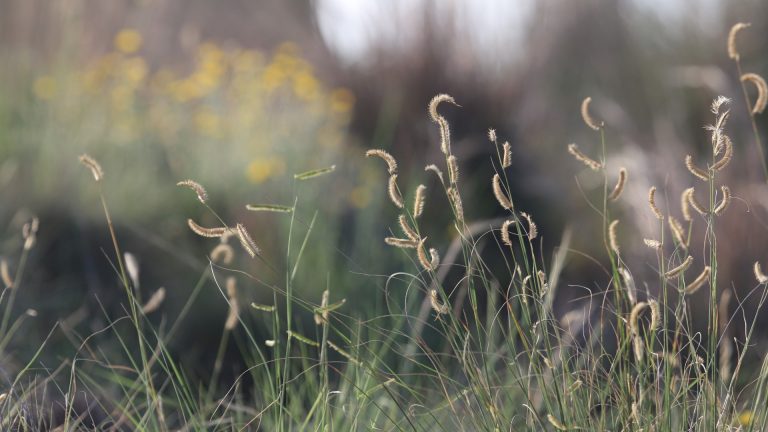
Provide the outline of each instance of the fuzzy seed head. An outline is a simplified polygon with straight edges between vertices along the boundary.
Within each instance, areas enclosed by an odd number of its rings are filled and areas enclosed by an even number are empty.
[[[724,151],[723,156],[716,162],[712,165],[712,169],[716,171],[720,171],[726,167],[731,160],[733,155],[733,144],[731,140],[727,135],[723,135],[721,142],[722,142],[722,146],[721,146]]]
[[[447,190],[447,194],[450,201],[453,207],[457,221],[461,224],[465,223],[464,222],[464,212],[463,203],[460,195],[458,191],[455,187],[452,187]]]
[[[9,268],[8,261],[4,258],[0,260],[0,278],[5,286],[6,290],[7,289],[13,288],[13,279],[11,276]]]
[[[223,227],[209,228],[203,227],[199,225],[194,221],[192,219],[188,219],[188,225],[192,231],[200,236],[204,237],[208,237],[215,238],[222,237],[229,230]]]
[[[502,242],[510,247],[513,246],[512,241],[510,235],[509,227],[515,223],[515,221],[513,220],[505,220],[501,228],[501,234]]]
[[[655,199],[656,187],[652,186],[649,190],[648,197],[649,206],[652,211],[657,219],[661,220],[665,219],[662,213],[656,204]]]
[[[685,232],[682,226],[678,220],[671,215],[669,218],[669,226],[672,233],[674,237],[678,244],[686,250],[688,249],[688,244]]]
[[[764,79],[760,75],[753,73],[747,73],[741,76],[741,82],[750,82],[755,85],[758,91],[758,96],[753,107],[752,112],[753,115],[762,113],[765,109],[768,102],[768,85]]]
[[[727,41],[727,48],[729,57],[734,60],[739,61],[740,57],[736,44],[736,39],[737,35],[741,30],[751,26],[751,23],[747,23],[739,22],[730,29]]]
[[[730,203],[732,195],[728,186],[722,185],[721,189],[723,197],[719,204],[715,207],[713,211],[715,215],[721,215],[727,208]]]
[[[512,165],[512,157],[511,146],[508,142],[504,142],[502,148],[503,146],[502,168],[505,169]]]
[[[447,162],[449,174],[449,178],[450,182],[454,185],[458,183],[459,176],[459,172],[457,160],[454,155],[450,155],[447,159]]]
[[[231,264],[234,257],[234,250],[230,245],[225,243],[221,243],[212,250],[210,254],[210,258],[212,262],[227,265]]]
[[[649,329],[651,332],[655,331],[659,328],[661,321],[660,310],[658,302],[655,300],[649,300],[648,304],[651,311],[651,320]]]
[[[440,315],[448,313],[449,309],[448,305],[441,302],[439,298],[436,290],[432,289],[430,292],[430,302],[431,306],[436,313]]]
[[[417,247],[417,255],[419,262],[425,270],[429,271],[433,271],[436,269],[432,265],[432,261],[428,255],[425,246],[426,237],[420,240]]]
[[[429,113],[433,121],[439,125],[441,138],[441,150],[446,155],[451,155],[450,142],[450,129],[447,120],[437,112],[437,108],[440,103],[445,102],[451,103],[457,105],[451,96],[444,94],[437,94],[430,102],[428,108]]]
[[[710,266],[706,266],[700,275],[689,284],[685,287],[685,293],[689,295],[693,294],[701,288],[708,280],[711,270]]]
[[[398,219],[399,224],[403,232],[411,241],[418,242],[420,239],[420,237],[416,231],[409,224],[405,215],[400,215]]]
[[[627,171],[625,167],[621,167],[619,171],[619,176],[616,185],[611,193],[607,198],[612,201],[616,201],[621,195],[624,190],[625,185],[627,178]]]
[[[401,194],[397,185],[397,173],[390,176],[388,184],[388,193],[390,198],[394,205],[400,208],[404,207],[403,199]]]
[[[602,168],[602,164],[590,158],[580,151],[578,147],[575,143],[568,144],[568,152],[573,155],[576,160],[581,162],[594,171],[598,171]]]
[[[650,248],[656,250],[660,250],[662,246],[662,244],[660,241],[647,238],[643,240],[645,245]]]
[[[692,155],[687,155],[685,159],[685,164],[687,169],[695,176],[703,181],[709,181],[709,173],[705,170],[698,167],[693,163]]]
[[[385,161],[388,167],[388,173],[391,175],[397,173],[397,163],[394,157],[389,153],[381,149],[372,149],[365,152],[366,157],[378,157]]]
[[[520,212],[521,216],[527,220],[528,224],[528,229],[527,236],[529,240],[535,239],[538,235],[538,228],[532,218],[529,214],[525,212]]]
[[[513,204],[504,191],[501,183],[501,179],[498,173],[493,175],[492,184],[493,192],[497,200],[502,208],[509,210],[513,208]]]
[[[608,230],[609,238],[609,243],[611,248],[617,255],[620,254],[618,242],[617,237],[617,227],[619,223],[619,219],[612,221],[609,226]]]
[[[422,183],[417,187],[414,199],[413,211],[413,215],[414,219],[418,218],[422,215],[425,203],[425,199],[426,187]]]
[[[234,329],[238,323],[239,313],[239,306],[237,297],[236,278],[229,276],[226,281],[226,288],[230,306],[228,315],[227,319],[225,323],[225,329],[230,331]]]
[[[583,101],[581,105],[581,112],[582,118],[585,124],[592,129],[597,131],[603,126],[603,122],[597,122],[592,116],[589,109],[591,102],[591,97],[586,97]]]
[[[693,221],[688,200],[688,194],[692,193],[694,189],[692,188],[688,188],[681,193],[681,210],[683,217],[685,221],[689,222]]]
[[[489,129],[488,132],[488,140],[495,144],[497,141],[497,135],[495,129]]]
[[[246,252],[253,258],[257,255],[261,254],[260,248],[256,244],[251,237],[243,224],[238,223],[236,226],[236,232],[241,245]]]
[[[403,239],[392,237],[386,237],[384,242],[388,245],[400,248],[416,248],[419,243],[409,239]]]
[[[681,264],[665,273],[665,277],[668,279],[672,279],[678,276],[684,272],[691,265],[693,261],[693,257],[689,255]]]
[[[84,154],[79,157],[80,164],[81,163],[88,168],[89,168],[93,176],[95,181],[98,182],[102,180],[104,176],[104,174],[100,164],[94,159],[90,155]]]
[[[705,215],[708,211],[707,208],[702,205],[695,197],[695,192],[694,188],[689,188],[686,196],[688,204],[701,215]]]
[[[565,425],[558,421],[555,417],[548,413],[547,418],[548,422],[556,429],[560,431],[567,431],[568,429]]]
[[[177,185],[178,186],[186,187],[194,191],[197,195],[199,201],[204,204],[208,201],[208,196],[207,192],[203,186],[192,180],[189,179],[178,182]]]
[[[164,287],[160,287],[157,291],[155,291],[147,302],[143,305],[142,310],[143,314],[148,314],[154,312],[160,307],[164,300],[166,295],[166,291]]]
[[[760,284],[764,284],[768,283],[768,276],[764,274],[762,270],[761,265],[758,260],[754,264],[753,268],[755,277]]]
[[[440,182],[444,184],[444,180],[442,171],[435,165],[434,164],[430,164],[425,167],[425,172],[428,171],[432,171],[437,175],[440,180]]]

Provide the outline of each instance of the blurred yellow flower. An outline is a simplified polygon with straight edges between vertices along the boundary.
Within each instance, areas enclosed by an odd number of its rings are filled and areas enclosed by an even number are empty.
[[[143,58],[139,57],[128,58],[124,63],[122,71],[128,82],[134,85],[142,83],[147,74],[147,67]]]
[[[33,84],[33,91],[36,97],[41,100],[50,100],[56,95],[57,91],[57,84],[54,78],[50,76],[41,76],[36,79]]]
[[[117,33],[114,39],[114,46],[119,51],[126,54],[130,54],[135,52],[140,49],[143,41],[141,34],[137,30],[130,28],[126,28]]]
[[[750,410],[745,410],[741,412],[740,412],[738,416],[738,420],[739,424],[743,427],[749,427],[751,426],[754,419],[754,413]]]
[[[123,85],[120,85],[113,88],[110,93],[111,100],[113,109],[116,111],[126,111],[132,107],[134,103],[134,94],[131,88]]]
[[[311,101],[317,97],[319,88],[319,83],[315,77],[310,73],[306,72],[303,72],[296,75],[293,80],[293,88],[295,95],[301,99]]]
[[[333,112],[342,113],[350,111],[354,105],[355,99],[354,94],[350,90],[343,88],[337,88],[331,92],[330,97],[330,107]]]
[[[250,181],[254,183],[262,183],[271,177],[280,175],[285,172],[285,162],[281,158],[273,156],[269,156],[267,157],[263,157],[255,160],[250,163],[247,169],[247,176]]]

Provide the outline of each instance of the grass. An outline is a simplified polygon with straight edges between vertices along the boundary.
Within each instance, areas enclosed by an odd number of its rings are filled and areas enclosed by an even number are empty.
[[[280,251],[259,248],[259,231],[222,211],[201,185],[190,180],[179,183],[197,193],[199,218],[214,222],[213,229],[190,224],[190,234],[213,238],[207,262],[197,269],[197,281],[171,322],[159,302],[142,298],[136,271],[128,266],[121,246],[123,237],[110,212],[109,166],[103,171],[95,158],[80,159],[93,175],[100,201],[80,204],[102,209],[111,246],[103,251],[104,261],[122,288],[119,310],[101,306],[102,327],[86,332],[62,319],[20,366],[14,368],[0,399],[0,421],[4,430],[248,430],[625,430],[629,431],[730,430],[756,431],[768,429],[768,361],[747,362],[757,340],[758,321],[755,315],[738,323],[731,300],[739,311],[748,302],[759,312],[768,298],[768,279],[755,264],[756,283],[745,297],[738,298],[728,282],[718,278],[719,249],[731,239],[718,237],[720,218],[730,208],[730,189],[719,180],[736,148],[726,133],[730,101],[719,97],[712,103],[711,145],[705,166],[693,154],[685,161],[694,187],[681,191],[683,225],[673,218],[670,206],[656,202],[657,192],[679,192],[655,186],[643,206],[659,225],[655,238],[643,239],[623,230],[617,202],[627,198],[624,189],[634,173],[611,163],[608,128],[591,113],[589,97],[580,111],[595,140],[581,150],[573,144],[567,149],[600,185],[593,191],[585,191],[585,206],[596,213],[605,255],[589,258],[601,264],[608,282],[588,281],[595,289],[566,285],[562,275],[575,251],[571,247],[572,229],[564,230],[551,258],[544,255],[535,216],[517,208],[510,184],[513,156],[492,130],[487,135],[495,150],[494,174],[484,192],[496,198],[500,219],[474,221],[475,208],[466,207],[461,162],[452,151],[450,125],[440,113],[441,104],[456,104],[449,95],[437,95],[427,111],[439,131],[443,161],[425,167],[439,188],[404,187],[409,173],[399,173],[395,155],[376,149],[367,153],[387,162],[379,168],[382,195],[400,215],[375,247],[388,247],[402,256],[402,268],[390,274],[362,275],[381,289],[366,293],[342,285],[351,279],[317,263],[331,221],[306,198],[318,191],[331,195],[333,179],[344,172],[333,165],[309,166],[292,177],[293,204],[248,203],[246,209],[274,218],[273,227],[286,226],[286,242]],[[217,291],[229,309],[216,347],[206,347],[215,359],[211,371],[192,371],[169,348],[183,325],[198,318],[189,312],[205,290]],[[0,350],[10,360],[9,342],[24,338],[24,325],[38,313],[19,306],[17,295],[24,287],[27,260],[39,233],[36,219],[26,224],[15,267],[4,261]],[[452,215],[451,243],[441,244],[434,225],[423,208]],[[653,259],[631,263],[622,243],[646,241]],[[50,344],[69,343],[75,351],[52,368],[44,354]],[[693,295],[706,296],[705,331],[697,329],[692,302]],[[587,292],[579,301],[558,309],[560,292],[582,288]],[[654,267],[655,280],[635,281],[631,268]],[[232,349],[247,367],[226,378]],[[758,146],[762,149],[752,107],[747,103]],[[734,343],[735,326],[743,326],[744,338]],[[362,268],[376,268],[376,262],[364,262]]]

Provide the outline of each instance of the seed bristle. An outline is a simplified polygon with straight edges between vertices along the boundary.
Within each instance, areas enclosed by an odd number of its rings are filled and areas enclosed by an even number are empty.
[[[604,122],[597,122],[593,117],[590,112],[589,108],[591,103],[591,97],[586,97],[582,102],[580,111],[581,111],[582,118],[585,124],[592,129],[597,131],[604,126]]]
[[[746,73],[741,76],[741,81],[743,82],[747,81],[754,84],[758,91],[758,96],[754,104],[752,111],[752,115],[762,113],[765,109],[768,102],[768,85],[764,79],[759,75],[755,73]]]
[[[204,204],[208,201],[208,195],[206,190],[203,186],[196,182],[190,179],[178,181],[177,186],[187,187],[195,192],[199,201]]]

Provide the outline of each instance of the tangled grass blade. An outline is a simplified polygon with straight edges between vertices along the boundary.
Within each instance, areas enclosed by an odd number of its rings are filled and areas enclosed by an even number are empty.
[[[333,166],[307,171],[293,175],[296,180],[307,180],[334,172],[336,168],[336,165],[331,165]]]
[[[253,205],[249,204],[250,205],[246,205],[246,209],[250,211],[259,212],[269,212],[290,213],[293,211],[293,207],[281,205],[267,204],[257,204]]]

